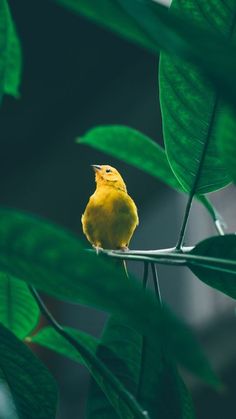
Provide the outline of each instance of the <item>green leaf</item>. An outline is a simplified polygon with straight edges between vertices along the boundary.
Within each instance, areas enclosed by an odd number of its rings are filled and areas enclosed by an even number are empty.
[[[30,342],[36,343],[49,349],[56,351],[56,352],[69,358],[74,361],[81,363],[82,365],[86,365],[83,358],[73,346],[59,334],[51,327],[45,327],[40,330],[36,334],[32,336],[27,338],[27,341]],[[98,340],[84,332],[68,327],[63,328],[69,333],[77,340],[88,348],[91,352],[95,353],[98,344]]]
[[[86,0],[55,0],[55,1],[76,13],[78,13],[90,19],[100,25],[105,27],[134,42],[150,50],[155,50],[156,48],[149,37],[143,33],[139,26],[122,8],[116,0],[94,0],[90,2]]]
[[[19,97],[19,87],[21,76],[22,66],[21,49],[18,37],[17,36],[16,31],[7,2],[6,0],[0,0],[0,48],[1,52],[0,67],[0,102],[4,93]]]
[[[222,114],[219,120],[218,143],[219,148],[222,158],[226,165],[228,172],[232,177],[235,184],[236,182],[236,124],[236,116],[235,112],[231,108],[227,107],[225,111]]]
[[[82,137],[76,140],[78,144],[84,144],[102,151],[122,160],[159,179],[175,189],[184,191],[173,173],[168,162],[164,149],[155,142],[143,134],[134,129],[124,126],[112,125],[114,126],[102,126],[94,128],[89,131]]]
[[[96,356],[99,357],[116,377],[120,380],[128,391],[136,398],[139,377],[142,336],[132,328],[122,323],[121,319],[111,316],[108,322],[99,345],[98,346]],[[88,419],[100,418],[102,414],[103,419],[113,418],[115,419],[118,417],[115,411],[108,402],[107,399],[94,380],[91,381],[90,391],[87,408],[88,410]]]
[[[211,382],[215,381],[215,376],[204,357],[198,344],[189,332],[188,328],[167,311],[160,310],[150,290],[144,294],[140,284],[132,279],[127,279],[123,269],[119,269],[112,261],[105,260],[105,256],[98,257],[94,252],[86,251],[75,236],[59,228],[44,221],[25,214],[10,210],[0,209],[0,270],[32,284],[37,288],[58,298],[99,308],[122,317],[131,326],[141,333],[150,337],[153,341],[161,339],[163,332],[163,320],[167,326],[168,333],[173,342],[171,346],[172,357],[179,356],[182,362],[188,359],[185,349],[187,347],[193,363],[188,365],[190,369]],[[206,365],[208,365],[208,371],[206,375]]]
[[[236,235],[230,234],[232,235],[226,235],[219,237],[211,237],[197,244],[195,248],[189,254],[207,257],[211,257],[219,259],[222,262],[218,268],[211,265],[211,263],[203,259],[200,264],[196,261],[189,261],[188,264],[190,268],[199,279],[208,285],[219,290],[233,298],[236,298],[236,263],[229,265],[227,262],[231,260],[235,262],[236,258]]]
[[[47,369],[33,353],[17,338],[8,330],[4,326],[0,325],[0,365],[1,375],[7,384],[18,414],[19,418],[26,419],[34,418],[37,419],[51,419],[55,417],[56,413],[56,405],[57,399],[56,388],[54,380]]]
[[[51,328],[49,327],[42,330],[37,335],[29,340],[38,343],[72,359],[85,365],[88,369],[116,411],[119,417],[130,419],[134,417],[141,418],[147,418],[146,414],[133,398],[131,399],[129,394],[119,381],[114,387],[114,379],[117,383],[116,379],[100,360],[95,355],[98,342],[96,339],[82,332],[69,328],[64,328],[79,344],[81,349],[80,354],[60,335]],[[129,402],[126,397],[123,396],[128,395]]]
[[[40,313],[38,307],[31,294],[26,284],[0,271],[0,322],[14,333],[18,338],[22,339],[34,329],[38,322]]]
[[[149,340],[145,339],[133,329],[124,324],[122,320],[111,316],[109,320],[104,332],[101,343],[98,347],[97,354],[110,369],[124,384],[129,391],[139,400],[141,404],[148,412],[151,418],[160,417],[164,419],[184,418],[189,419],[194,417],[192,409],[191,399],[179,376],[175,367],[170,365],[171,363],[164,362],[160,350],[160,346],[158,342],[155,348],[149,345]],[[115,412],[108,404],[106,399],[94,382],[92,382],[88,406],[88,419],[100,418],[101,414],[104,419],[116,418]]]
[[[217,134],[217,124],[219,116],[222,112],[223,108],[218,95],[211,85],[204,80],[202,75],[197,71],[196,67],[183,60],[179,61],[173,56],[162,53],[160,63],[160,93],[163,121],[164,137],[168,159],[174,172],[186,190],[191,191],[194,187],[194,192],[202,194],[214,191],[228,184],[230,180],[225,167],[220,158],[216,142]],[[230,39],[235,30],[234,23],[236,15],[235,3],[231,1],[231,10],[227,4],[219,4],[218,0],[205,1],[205,0],[182,2],[178,0],[173,0],[171,7],[175,11],[182,14],[187,18],[194,16],[197,23],[210,30],[212,29]]]

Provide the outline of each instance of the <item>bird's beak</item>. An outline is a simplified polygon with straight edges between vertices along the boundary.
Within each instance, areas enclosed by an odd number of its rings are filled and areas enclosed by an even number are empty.
[[[96,172],[101,170],[101,166],[99,165],[91,165],[91,166],[94,170]]]

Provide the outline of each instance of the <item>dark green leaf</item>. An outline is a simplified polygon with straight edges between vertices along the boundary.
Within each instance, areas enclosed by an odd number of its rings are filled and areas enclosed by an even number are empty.
[[[187,391],[178,374],[176,368],[169,363],[163,361],[160,349],[160,342],[156,341],[156,346],[149,345],[149,341],[146,337],[144,338],[134,330],[126,325],[121,319],[111,317],[106,327],[101,343],[98,348],[97,354],[117,377],[121,380],[129,391],[139,400],[141,404],[148,412],[151,418],[160,417],[164,419],[168,418],[172,419],[176,418],[189,419],[194,417],[190,398]],[[101,414],[104,419],[111,419],[116,418],[115,413],[95,383],[92,382],[88,407],[89,419],[101,418]]]
[[[142,336],[133,329],[126,325],[122,324],[122,321],[112,316],[109,320],[96,354],[107,366],[110,370],[123,384],[130,393],[135,397],[137,396],[137,391],[140,368],[140,361]],[[115,419],[118,417],[102,392],[93,380],[91,383],[90,393],[88,401],[88,418],[92,419],[99,418],[102,414],[103,419],[113,418]]]
[[[155,343],[155,339],[161,339],[163,320],[167,326],[167,330],[173,342],[171,346],[172,356],[176,356],[175,351],[181,357],[181,361],[185,362],[185,349],[188,345],[188,350],[191,355],[190,369],[204,377],[210,382],[214,381],[215,377],[201,351],[199,346],[186,327],[167,311],[161,311],[152,294],[149,290],[144,294],[140,284],[136,281],[127,278],[123,271],[118,268],[113,262],[97,256],[94,252],[85,251],[77,238],[61,229],[36,218],[11,210],[1,209],[0,214],[0,270],[32,284],[43,291],[61,299],[93,306],[123,317],[128,324],[143,334],[148,335]],[[208,365],[208,374],[206,374],[206,365]]]
[[[174,172],[187,191],[191,191],[194,186],[195,192],[202,194],[213,191],[226,185],[230,180],[226,170],[219,156],[216,140],[216,133],[217,121],[223,110],[216,91],[204,79],[194,66],[185,61],[179,61],[173,56],[162,53],[160,64],[160,86],[161,104],[163,119],[164,136],[168,159]],[[234,22],[236,15],[236,7],[234,0],[230,2],[231,9],[228,4],[219,4],[218,0],[205,1],[205,0],[183,2],[179,0],[173,0],[170,8],[188,18],[194,17],[198,23],[207,29],[213,29],[223,34],[226,38],[230,38],[234,32]]]
[[[38,333],[26,339],[28,340],[26,341],[36,343],[49,349],[56,351],[56,352],[69,358],[72,360],[86,365],[83,358],[73,346],[60,335],[51,327],[46,327],[41,329]],[[80,342],[88,348],[91,352],[95,353],[98,343],[97,339],[81,331],[76,330],[72,328],[66,327],[64,329]]]
[[[236,183],[236,124],[236,116],[235,112],[231,109],[227,108],[221,116],[219,120],[218,143],[219,148],[222,157],[225,162],[228,171],[233,179],[234,183]]]
[[[0,101],[4,93],[6,93],[18,97],[19,95],[19,87],[21,75],[21,69],[22,65],[21,58],[21,50],[20,45],[12,18],[10,12],[7,1],[5,0],[0,0],[0,48],[1,52],[0,67]]]
[[[119,382],[114,387],[114,380],[117,380],[96,356],[96,349],[98,342],[96,339],[86,334],[70,328],[64,328],[68,333],[76,339],[80,346],[81,351],[79,353],[60,335],[53,329],[48,327],[39,332],[39,334],[29,339],[49,348],[72,359],[85,365],[88,369],[114,408],[120,418],[132,419],[134,417],[141,418],[145,418],[146,414],[141,407],[140,408],[134,398],[130,399],[130,396],[125,387]],[[127,402],[127,398],[123,396],[128,394],[129,402]],[[105,367],[106,373],[104,370]]]
[[[130,40],[137,43],[146,48],[151,50],[155,50],[155,45],[153,45],[152,40],[148,36],[144,34],[142,29],[140,29],[139,25],[125,12],[116,0],[93,0],[92,2],[85,0],[54,0],[58,3],[77,13],[81,14],[86,17],[92,20],[98,24],[108,28],[109,29]]]
[[[1,375],[7,384],[18,414],[19,418],[24,419],[51,419],[55,418],[56,412],[56,403],[57,399],[55,382],[44,365],[33,354],[29,349],[8,330],[0,324],[0,365]]]
[[[218,258],[223,262],[217,270],[206,260],[202,260],[201,264],[189,260],[188,265],[193,272],[197,275],[197,277],[210,286],[219,290],[233,298],[236,298],[236,264],[230,266],[227,264],[227,260],[236,261],[236,235],[231,234],[219,237],[211,237],[197,244],[195,248],[190,253],[193,255],[197,255],[205,257],[211,257]]]
[[[0,272],[0,322],[14,333],[18,338],[22,339],[36,327],[39,319],[39,309],[30,292],[26,284],[7,274]]]

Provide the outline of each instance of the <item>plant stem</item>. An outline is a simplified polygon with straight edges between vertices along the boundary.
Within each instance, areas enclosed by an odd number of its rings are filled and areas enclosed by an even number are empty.
[[[146,289],[148,278],[149,264],[148,262],[144,262],[144,267],[143,278],[142,282],[143,286],[143,289]]]
[[[137,387],[136,396],[137,400],[139,400],[142,387],[142,383],[144,370],[145,359],[146,349],[146,338],[143,334],[142,336],[142,343],[140,361],[140,367],[138,383]],[[144,262],[144,267],[142,283],[143,289],[145,293],[147,285],[148,278],[149,264],[148,262]]]
[[[71,336],[57,321],[53,316],[44,303],[35,288],[31,285],[28,286],[39,307],[42,314],[57,332],[73,346],[85,360],[87,365],[90,364],[97,370],[102,377],[106,379],[109,384],[117,395],[122,395],[122,397],[120,396],[130,409],[134,415],[135,418],[145,419],[149,419],[148,413],[142,409],[135,399],[129,392],[125,390],[123,386],[120,382],[99,359],[94,354],[78,341]]]
[[[159,282],[158,277],[158,276],[155,263],[151,263],[152,273],[153,280],[155,291],[156,296],[159,304],[162,306],[162,299],[161,295]]]
[[[181,250],[183,243],[184,238],[187,224],[191,208],[193,200],[194,194],[194,188],[193,188],[189,196],[187,204],[185,211],[184,217],[180,233],[178,241],[176,245],[176,250]]]

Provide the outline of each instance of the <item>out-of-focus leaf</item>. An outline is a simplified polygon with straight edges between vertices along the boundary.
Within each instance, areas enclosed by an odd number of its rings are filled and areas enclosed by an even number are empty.
[[[155,50],[156,48],[152,41],[143,31],[139,26],[122,8],[116,0],[93,0],[92,2],[85,0],[55,0],[55,1],[76,13],[78,13],[90,19],[98,24],[107,28],[132,41],[133,41],[150,50]]]
[[[179,376],[175,367],[163,359],[160,342],[156,342],[156,346],[149,346],[149,340],[139,334],[133,329],[124,324],[122,319],[111,317],[105,329],[101,343],[98,347],[97,355],[124,384],[129,391],[136,397],[144,408],[148,411],[150,418],[160,417],[164,419],[172,419],[176,418],[188,419],[192,419],[194,416],[190,397]],[[91,384],[90,394],[88,402],[88,418],[93,419],[100,418],[101,414],[104,419],[112,419],[117,417],[114,411],[94,381]]]
[[[96,348],[99,343],[96,339],[82,332],[69,328],[64,329],[84,348],[79,354],[62,336],[57,333],[51,327],[47,327],[39,332],[36,336],[29,339],[34,342],[51,349],[73,360],[84,364],[88,369],[106,396],[108,405],[112,405],[117,413],[118,417],[123,418],[132,419],[133,417],[142,418],[147,417],[142,408],[138,406],[136,401],[134,408],[132,399],[130,404],[130,395],[129,398],[129,402],[124,398],[124,394],[129,394],[120,381],[119,388],[114,388],[110,379],[104,373],[101,369],[100,366],[101,361],[96,357]],[[108,369],[109,376],[116,379]]]
[[[47,369],[33,353],[17,338],[8,330],[4,326],[0,325],[0,364],[1,376],[7,384],[19,418],[26,419],[34,418],[37,419],[50,419],[55,418],[56,412],[57,392],[54,380]]]
[[[39,309],[29,290],[27,285],[21,281],[0,271],[0,322],[14,333],[18,338],[22,339],[35,328],[39,319]]]
[[[35,334],[26,340],[30,342],[36,343],[49,349],[56,351],[56,352],[69,358],[74,361],[85,364],[83,358],[73,346],[59,334],[51,327],[45,327]],[[68,327],[63,328],[68,332],[77,340],[87,347],[91,352],[95,353],[99,342],[95,337],[91,336],[84,332]]]
[[[165,144],[168,158],[174,172],[183,186],[190,192],[193,187],[195,192],[202,194],[213,191],[226,185],[230,180],[227,171],[220,158],[217,145],[217,125],[219,116],[225,109],[219,101],[218,94],[196,69],[196,67],[183,60],[177,60],[175,56],[162,53],[160,64],[160,90]],[[179,0],[172,0],[171,9],[187,18],[194,17],[195,21],[207,29],[217,31],[228,39],[234,36],[234,22],[236,15],[236,6],[233,0],[227,4],[219,4],[218,0],[205,1],[205,0],[183,2]]]
[[[1,52],[0,65],[0,101],[4,93],[6,93],[18,97],[19,95],[19,87],[21,76],[22,61],[20,44],[8,5],[7,0],[0,0],[0,48]]]
[[[217,33],[215,28],[204,27],[192,16],[187,18],[172,11],[170,14],[168,8],[154,1],[148,0],[102,0],[95,0],[91,2],[76,0],[55,0],[59,3],[100,23],[105,26],[110,28],[118,33],[156,53],[161,49],[175,56],[193,63],[203,74],[206,78],[216,86],[220,93],[220,95],[236,106],[236,86],[235,82],[236,64],[236,48],[226,40],[221,33]],[[219,3],[214,4],[217,18],[219,14]],[[125,24],[121,25],[124,14],[125,12]],[[212,3],[206,2],[209,6],[210,8]],[[229,1],[229,11],[232,5]],[[119,6],[119,4],[123,9],[121,12]],[[225,58],[219,61],[219,57]],[[138,33],[136,29],[138,25]]]
[[[219,290],[233,298],[236,298],[236,263],[232,263],[236,260],[236,235],[231,234],[218,237],[211,237],[197,244],[190,253],[194,255],[203,256],[201,263],[189,260],[188,265],[198,278],[210,286]],[[218,268],[211,265],[210,261],[204,260],[204,257],[211,257],[219,259],[222,262]]]
[[[76,237],[60,228],[28,215],[11,210],[0,209],[0,270],[32,284],[37,288],[58,298],[96,307],[120,316],[131,326],[141,333],[150,337],[154,341],[163,337],[163,321],[167,326],[169,336],[172,341],[171,347],[172,357],[179,357],[184,364],[187,359],[189,369],[200,376],[205,378],[208,382],[214,382],[216,378],[202,352],[199,346],[186,326],[175,318],[169,311],[161,310],[150,291],[146,291],[145,296],[139,283],[132,279],[128,279],[122,269],[102,257],[98,257],[95,253],[86,251]],[[191,359],[184,355],[187,347]]]
[[[231,108],[227,107],[220,117],[219,121],[218,142],[219,149],[222,157],[226,165],[228,172],[232,177],[235,184],[236,182],[236,113]]]

